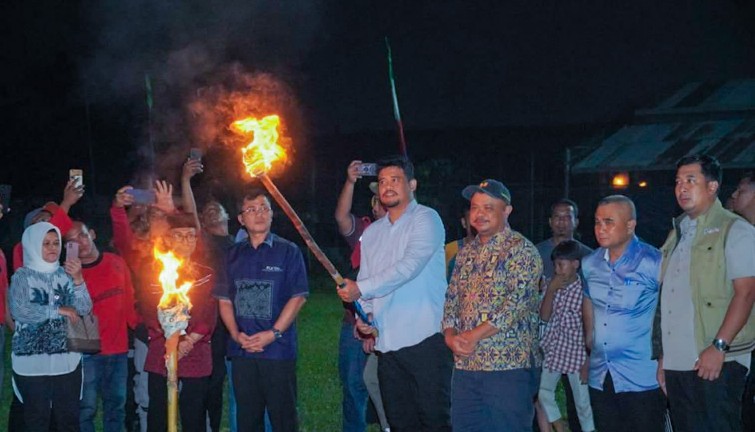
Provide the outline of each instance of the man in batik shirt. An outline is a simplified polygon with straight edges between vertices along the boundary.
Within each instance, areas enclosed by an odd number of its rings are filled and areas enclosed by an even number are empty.
[[[447,292],[442,325],[446,343],[454,353],[455,361],[452,388],[452,421],[454,430],[519,431],[531,430],[534,408],[533,401],[538,390],[540,360],[538,350],[538,282],[542,272],[542,262],[536,247],[522,235],[508,227],[508,217],[513,209],[509,190],[499,181],[489,179],[464,189],[461,194],[470,201],[470,222],[479,235],[459,252]]]

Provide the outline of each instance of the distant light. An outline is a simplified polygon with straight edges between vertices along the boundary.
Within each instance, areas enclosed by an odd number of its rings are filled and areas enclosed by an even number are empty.
[[[626,188],[630,182],[629,178],[629,174],[625,172],[615,174],[612,180],[611,184],[613,188],[620,189]]]
[[[640,188],[644,188],[648,186],[648,182],[643,180],[638,183],[638,185]]]

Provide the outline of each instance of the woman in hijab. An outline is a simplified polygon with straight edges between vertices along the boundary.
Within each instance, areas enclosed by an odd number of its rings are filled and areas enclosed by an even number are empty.
[[[12,338],[12,362],[14,390],[23,404],[26,429],[31,432],[47,432],[54,421],[57,432],[79,431],[79,403],[82,379],[81,366],[81,354],[67,351],[66,332],[66,319],[74,321],[91,311],[92,304],[81,273],[81,264],[77,257],[69,257],[62,268],[59,263],[61,248],[61,237],[58,228],[48,222],[40,222],[28,227],[24,232],[22,238],[24,265],[12,276],[9,294],[10,310],[15,323],[15,331]]]

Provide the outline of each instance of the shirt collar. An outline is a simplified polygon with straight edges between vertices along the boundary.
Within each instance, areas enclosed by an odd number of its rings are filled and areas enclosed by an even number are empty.
[[[506,226],[503,230],[498,232],[492,236],[488,242],[483,244],[479,238],[479,234],[475,236],[473,243],[476,245],[495,245],[501,243],[505,239],[511,234],[511,230],[509,226]]]
[[[698,219],[692,219],[688,217],[690,216],[685,215],[679,224],[680,229],[682,236],[689,234],[690,232],[694,233],[698,224]]]
[[[272,232],[268,232],[268,233],[266,237],[260,245],[265,244],[272,248],[273,245],[274,235]],[[249,238],[246,238],[244,242],[248,247],[254,249],[251,243]]]
[[[380,219],[386,219],[387,221],[390,225],[394,225],[400,222],[407,215],[414,212],[418,206],[416,199],[412,199],[404,211],[395,222],[391,222],[389,215],[387,214],[382,218]]]
[[[632,239],[623,253],[616,261],[613,265],[616,265],[626,257],[630,257],[635,255],[639,249],[639,240],[637,236],[633,234]],[[608,248],[604,248],[603,258],[610,266],[610,257]]]

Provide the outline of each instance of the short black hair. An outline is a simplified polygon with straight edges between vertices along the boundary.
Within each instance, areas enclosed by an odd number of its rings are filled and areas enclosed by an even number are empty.
[[[574,217],[578,219],[579,212],[578,205],[573,201],[567,198],[561,198],[552,204],[550,210],[551,216],[554,212],[556,207],[561,206],[571,206],[574,211]]]
[[[265,197],[269,204],[272,205],[271,200],[265,189],[255,187],[247,190],[244,193],[241,197],[237,202],[237,213],[240,213],[243,209],[244,201],[248,200],[250,201],[255,199],[261,196]]]
[[[580,247],[577,241],[573,240],[567,240],[560,243],[555,247],[551,253],[551,260],[556,261],[557,259],[570,260],[574,260],[581,261],[582,255],[583,255]]]
[[[382,169],[389,167],[397,167],[402,169],[408,181],[414,179],[414,167],[411,161],[405,156],[399,155],[395,155],[380,159],[377,163],[377,169],[378,175]]]
[[[683,166],[694,164],[700,164],[702,173],[705,177],[707,181],[715,181],[719,183],[719,190],[722,183],[722,169],[718,160],[714,157],[706,154],[699,153],[697,154],[684,156],[677,161],[676,166],[677,170]]]

